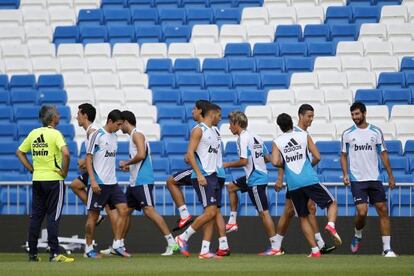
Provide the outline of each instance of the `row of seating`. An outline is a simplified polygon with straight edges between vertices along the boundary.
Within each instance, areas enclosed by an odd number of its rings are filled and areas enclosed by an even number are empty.
[[[211,7],[209,6],[218,7],[238,7],[259,6],[263,6],[263,0],[198,0],[200,1],[194,0],[101,0],[101,8],[105,9],[110,8],[125,8],[129,7],[131,8],[154,7],[177,7],[188,6]]]
[[[52,90],[59,89],[63,89],[64,85],[64,81],[62,75],[40,75],[36,81],[35,75],[14,75],[10,77],[10,81],[8,75],[0,75],[0,89],[7,90],[16,91],[20,89],[37,89],[45,91],[52,89]]]
[[[0,9],[18,9],[19,5],[19,0],[4,0],[0,2]]]

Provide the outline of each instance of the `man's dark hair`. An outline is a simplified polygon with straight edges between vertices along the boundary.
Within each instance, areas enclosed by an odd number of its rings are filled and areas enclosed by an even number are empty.
[[[94,122],[94,121],[96,117],[96,108],[90,104],[88,103],[84,103],[80,105],[79,104],[78,108],[82,114],[86,114],[90,122]]]
[[[196,108],[201,110],[201,116],[204,117],[206,113],[207,108],[211,103],[207,100],[197,100],[195,103]]]
[[[314,109],[310,104],[303,104],[299,107],[298,112],[298,114],[304,115],[307,111],[312,111],[313,113]]]
[[[107,119],[107,124],[110,119],[113,122],[115,122],[119,120],[123,120],[122,116],[122,112],[120,110],[116,109],[113,110],[108,114]]]
[[[365,104],[359,101],[357,101],[353,103],[350,108],[350,112],[352,112],[357,109],[358,109],[363,113],[367,112],[366,111],[366,107]]]
[[[221,107],[218,105],[214,103],[210,103],[211,107],[209,107],[213,110],[217,111],[221,111]]]
[[[290,115],[285,113],[282,113],[278,115],[277,120],[277,124],[284,133],[292,129],[293,129],[293,123],[292,119]]]
[[[129,111],[125,110],[127,111],[122,111],[121,115],[123,120],[129,121],[127,122],[131,124],[131,125],[136,126],[136,118],[133,112]]]

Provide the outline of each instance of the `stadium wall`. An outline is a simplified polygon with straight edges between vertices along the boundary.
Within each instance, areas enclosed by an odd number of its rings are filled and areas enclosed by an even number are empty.
[[[242,253],[257,253],[270,246],[258,217],[238,217],[239,231],[228,235],[229,244],[233,254]],[[131,228],[126,243],[129,251],[133,253],[162,253],[166,245],[163,237],[153,223],[143,216],[133,216]],[[0,252],[23,252],[22,246],[27,238],[29,216],[1,215],[0,220],[1,229],[0,242]],[[412,236],[414,229],[414,219],[407,217],[391,217],[392,227],[392,237],[391,241],[394,251],[400,254],[414,254],[414,240]],[[382,244],[379,229],[378,217],[369,217],[365,228],[362,247],[359,254],[380,254],[382,250]],[[309,248],[301,232],[297,219],[293,219],[283,244],[286,253],[309,253]],[[69,237],[76,234],[84,238],[84,227],[86,216],[63,216],[60,226],[60,236]],[[353,235],[353,217],[339,217],[336,226],[343,240],[343,246],[335,252],[339,254],[350,254],[349,246]],[[105,220],[96,230],[96,240],[99,249],[107,248],[112,242],[112,237],[109,220]],[[201,244],[201,233],[197,233],[190,241],[190,251],[198,254]],[[171,229],[176,225],[176,217],[164,217]],[[211,250],[217,249],[217,238],[213,239]],[[326,222],[325,218],[318,217],[321,228]],[[329,238],[324,233],[325,241]],[[278,216],[273,219],[278,222]]]

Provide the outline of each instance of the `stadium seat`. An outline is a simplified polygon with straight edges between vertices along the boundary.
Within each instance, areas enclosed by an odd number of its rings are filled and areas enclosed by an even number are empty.
[[[380,18],[381,10],[381,8],[375,6],[373,7],[352,7],[353,19],[353,23],[357,24],[374,23],[378,23]]]
[[[319,57],[315,59],[314,64],[314,71],[317,72],[322,72],[320,71],[329,72],[341,72],[342,70],[342,62],[340,58],[338,57]]]
[[[309,72],[313,71],[314,65],[314,60],[313,58],[301,57],[286,57],[285,60],[285,70],[287,73],[302,72]]]
[[[319,141],[315,143],[323,159],[328,159],[339,158],[341,151],[341,145],[340,141]]]
[[[405,77],[404,73],[398,72],[384,72],[379,75],[377,87],[381,89],[392,89],[405,88]]]
[[[78,43],[80,40],[80,35],[79,28],[76,26],[57,26],[54,32],[53,44],[54,42],[57,46],[58,45],[62,43]]]
[[[411,90],[409,89],[384,89],[383,92],[383,103],[389,107],[390,111],[394,105],[406,105],[411,104]]]
[[[237,91],[233,89],[216,89],[218,88],[209,90],[210,98],[211,101],[220,104],[236,104],[238,101]]]
[[[414,70],[414,58],[412,57],[403,57],[401,63],[401,71],[404,72],[413,72]]]
[[[336,49],[337,56],[356,57],[360,57],[364,56],[364,46],[362,42],[354,41],[342,41],[337,44],[337,51]]]
[[[146,60],[150,58],[166,58],[167,56],[167,45],[164,43],[146,43],[141,46],[141,58],[145,58],[143,59]]]
[[[302,26],[302,28],[309,24],[322,24],[324,20],[324,10],[322,7],[316,6],[309,6],[311,7],[303,6],[298,6],[300,7],[296,7],[296,11],[297,17],[296,23]]]
[[[162,8],[164,9],[159,9],[159,23],[163,25],[171,25],[175,26],[182,25],[186,23],[186,16],[185,11],[184,9],[166,8]]]
[[[128,9],[120,8],[116,8],[112,9],[103,9],[104,21],[105,25],[109,26],[112,25],[127,25],[131,24],[131,17],[130,10]]]
[[[389,110],[387,106],[383,105],[368,105],[367,108],[367,119],[368,119],[370,123],[376,124],[377,122],[384,123],[388,122],[389,114]]]
[[[139,44],[148,43],[155,43],[163,41],[162,27],[158,26],[146,26],[136,25],[135,32],[137,41]]]
[[[385,146],[386,144],[387,151],[390,156],[402,156],[403,154],[403,150],[401,141],[397,140],[388,140],[386,141],[385,142]]]
[[[295,24],[296,22],[296,11],[295,7],[284,7],[270,6],[272,7],[268,7],[269,21],[269,25],[274,26],[277,28],[278,25],[282,25]]]
[[[189,8],[202,8],[207,7],[208,3],[204,0],[182,0],[181,3],[182,7]]]
[[[213,13],[213,9],[209,8],[188,8],[187,11],[187,23],[191,28],[195,25],[202,24],[210,24],[213,22],[213,18],[214,14]]]
[[[278,25],[276,29],[275,37],[275,41],[280,42],[297,42],[302,41],[302,29],[300,25]]]
[[[0,122],[6,123],[10,123],[14,121],[13,110],[11,106],[1,106],[0,109]]]
[[[211,73],[228,72],[228,59],[222,58],[206,58],[203,63],[203,72],[206,73]]]
[[[173,103],[178,104],[181,102],[180,95],[180,91],[176,89],[170,89],[165,88],[161,89],[154,89],[152,92],[152,96],[153,102],[154,104],[165,103]]]
[[[328,42],[312,42],[308,43],[308,56],[312,57],[327,56],[331,56],[335,55],[335,47],[334,43]]]
[[[279,105],[285,105],[289,106],[294,104],[295,102],[294,92],[293,90],[285,89],[273,89],[268,92],[267,104],[272,106],[276,108],[281,106]]]
[[[230,58],[229,61],[229,71],[232,73],[252,73],[256,71],[255,64],[255,60],[251,58]]]
[[[223,49],[220,43],[197,43],[195,46],[195,53],[196,55],[201,61],[206,58],[219,58],[223,56]]]
[[[355,99],[356,101],[360,101],[367,105],[379,105],[383,103],[383,94],[382,90],[378,89],[358,89],[355,95]]]
[[[165,153],[169,156],[167,157],[172,158],[176,157],[181,158],[186,154],[187,150],[188,142],[186,141],[167,141],[165,144]]]
[[[414,140],[407,140],[404,147],[404,156],[406,156],[410,158],[411,160],[412,161],[414,160],[412,157],[414,157]],[[414,166],[409,165],[411,166],[410,167],[411,171],[414,171]],[[410,162],[412,163],[410,164],[414,164],[414,162]]]
[[[307,43],[303,42],[280,42],[279,45],[280,52],[280,56],[285,56],[283,57],[290,56],[303,57],[307,56]]]
[[[336,25],[331,25],[331,38],[334,43],[336,43],[342,41],[353,41],[357,40],[358,36],[357,26],[354,24],[334,24]]]
[[[263,90],[251,89],[245,89],[241,90],[238,90],[238,94],[239,102],[242,106],[246,105],[263,105],[266,103],[267,95],[267,91]]]
[[[257,58],[258,57],[255,58],[256,64],[256,71],[260,73],[280,73],[285,72],[285,66],[284,59],[282,58],[271,57],[261,58],[263,57]]]
[[[173,71],[172,68],[172,63],[171,59],[166,58],[164,59],[149,59],[147,62],[146,71],[148,74],[157,73],[170,73]]]
[[[351,7],[347,6],[341,7],[331,6],[327,8],[326,13],[325,23],[328,24],[346,24],[351,23],[352,19],[352,11]]]
[[[200,72],[200,63],[199,59],[195,58],[191,59],[179,58],[175,60],[174,65],[174,72],[178,73],[179,72]]]
[[[242,43],[246,41],[247,35],[246,27],[242,25],[231,24],[226,24],[221,27],[220,32],[220,36],[219,38],[220,42],[223,46],[227,44],[228,43]]]
[[[113,26],[108,26],[108,42],[112,44],[113,45],[116,43],[128,43],[136,41],[135,37],[134,28],[131,26],[120,26],[117,25]]]
[[[237,8],[230,8],[230,6],[226,7],[220,8],[215,8],[214,11],[214,23],[220,27],[225,24],[239,24],[241,19],[241,9]],[[214,0],[213,3],[212,7],[214,8]]]
[[[347,72],[361,72],[365,73],[371,71],[371,62],[369,58],[365,57],[348,57],[346,56],[341,58],[342,67],[342,71]]]
[[[250,44],[248,43],[230,43],[226,45],[224,54],[226,58],[227,57],[250,57],[251,55],[251,51]]]
[[[318,89],[312,89],[308,90],[300,89],[302,90],[298,90],[294,91],[295,99],[296,104],[302,104],[306,103],[311,104],[322,104],[324,101],[324,95],[322,90]]]
[[[83,44],[92,43],[102,43],[107,41],[107,29],[103,26],[83,26],[81,27],[80,28],[80,40]]]
[[[358,40],[361,41],[365,42],[372,41],[376,41],[380,42],[386,40],[387,38],[387,28],[385,24],[371,23],[366,23],[361,26]]]
[[[217,25],[209,25],[205,24],[207,25],[194,25],[191,32],[191,42],[196,43],[204,42],[209,43],[213,43],[218,42],[219,36],[219,30]]]
[[[190,28],[187,26],[165,26],[163,27],[164,39],[166,43],[179,42],[186,42],[189,40],[191,32]]]
[[[250,123],[260,123],[265,121],[266,122],[271,123],[272,121],[272,110],[270,106],[262,106],[258,105],[256,106],[251,105],[246,107],[245,112],[246,115],[249,120]],[[242,96],[248,96],[249,93],[246,93],[246,94]],[[258,92],[257,90],[256,93]]]
[[[65,105],[67,101],[67,95],[65,90],[60,89],[56,89],[54,90],[41,90],[39,94],[39,104],[48,104],[61,105]]]
[[[293,89],[314,89],[319,88],[318,79],[318,74],[314,73],[295,73],[291,75],[290,84],[290,88]]]
[[[232,88],[232,77],[230,74],[216,73],[204,73],[205,87],[209,89],[215,89]]]
[[[176,86],[183,90],[186,89],[203,89],[204,87],[204,79],[203,74],[199,73],[177,73],[176,76]]]
[[[324,25],[316,24],[309,24],[311,25],[306,25],[304,28],[303,36],[303,40],[307,42],[325,42],[329,40],[330,38],[330,30],[328,25],[322,24]]]
[[[78,26],[93,25],[97,26],[103,24],[103,13],[101,9],[83,9],[79,11],[78,19],[78,23],[77,21]]]
[[[262,58],[269,57],[275,57],[279,56],[279,44],[277,43],[257,43],[254,45],[253,52],[253,56],[257,58],[258,57],[264,57]]]
[[[192,104],[198,100],[208,100],[210,99],[209,92],[208,90],[190,89],[184,89],[186,90],[181,90],[181,100],[183,104]],[[186,114],[187,119],[192,117],[191,115],[191,111],[187,110],[190,114]],[[190,106],[191,108],[193,107],[191,106]]]
[[[276,73],[261,73],[260,76],[262,89],[268,90],[269,89],[285,89],[289,87],[289,75],[284,73],[274,74]]]
[[[102,0],[101,3],[101,8],[105,9],[110,8],[122,8],[126,6],[127,1],[125,0]]]
[[[181,140],[182,142],[183,137],[187,137],[188,133],[188,129],[186,124],[172,123],[165,123],[161,124],[161,139],[174,140]]]
[[[368,89],[375,88],[376,86],[376,78],[375,73],[367,72],[348,72],[346,74],[348,82],[348,86],[352,91],[356,91],[359,88],[364,89]]]
[[[157,107],[157,116],[158,116],[157,120],[159,124],[161,124],[165,122],[172,123],[180,123],[184,121],[185,117],[185,110],[184,106],[173,106],[162,104],[164,105],[158,104]]]

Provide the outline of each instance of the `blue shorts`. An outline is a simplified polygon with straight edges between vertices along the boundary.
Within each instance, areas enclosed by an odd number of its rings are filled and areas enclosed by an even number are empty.
[[[86,188],[89,184],[89,176],[87,172],[84,173],[77,177],[77,179],[79,179],[85,186]]]
[[[87,210],[96,211],[101,211],[108,204],[111,209],[115,209],[118,204],[126,203],[126,198],[121,188],[117,183],[113,185],[99,185],[101,189],[100,194],[94,193],[90,185],[88,188]]]
[[[319,183],[308,186],[303,187],[289,192],[296,214],[300,217],[307,217],[310,213],[308,209],[308,202],[310,198],[322,209],[327,208],[331,203],[335,201],[335,199],[333,196],[325,186]]]
[[[141,211],[144,207],[149,206],[154,206],[153,201],[154,203],[153,196],[153,189],[154,185],[153,184],[149,184],[147,185],[140,185],[132,187],[130,185],[127,189],[126,194],[127,204],[129,208],[132,208]]]
[[[237,179],[233,183],[239,188],[242,193],[248,192],[250,198],[252,202],[255,206],[258,212],[262,212],[268,210],[267,188],[267,184],[258,185],[254,186],[249,186],[248,187],[246,175]]]
[[[192,179],[192,182],[193,186],[197,193],[199,200],[202,204],[202,205],[205,209],[208,205],[209,206],[215,205],[219,207],[221,204],[221,189],[219,183],[219,178],[218,178],[216,173],[211,174],[205,177],[207,181],[207,185],[206,186],[200,185],[198,184],[198,180],[195,178]]]
[[[243,193],[248,192],[248,188],[246,176],[241,176],[243,177],[238,178],[234,181],[233,182],[240,190]]]
[[[379,202],[386,202],[387,200],[385,190],[381,181],[367,181],[355,182],[351,181],[351,189],[355,205],[369,203],[373,205]]]
[[[191,175],[193,171],[192,168],[188,168],[188,169],[183,170],[176,173],[172,175],[172,176],[174,180],[177,184],[177,186],[192,186],[192,184]]]

